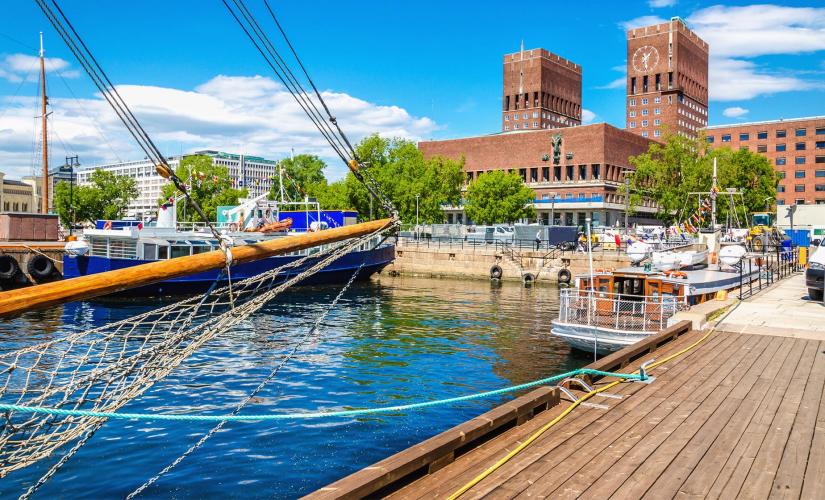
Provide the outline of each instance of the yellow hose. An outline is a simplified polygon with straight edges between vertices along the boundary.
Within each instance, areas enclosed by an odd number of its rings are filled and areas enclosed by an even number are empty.
[[[623,380],[617,380],[585,394],[573,403],[555,418],[543,426],[516,448],[510,452],[504,457],[449,496],[449,500],[455,500],[461,496],[485,478],[494,472],[511,459],[526,448],[536,440],[544,433],[560,421],[582,403],[591,397],[599,393],[607,390],[625,381]],[[716,327],[714,325],[705,335],[689,346],[660,360],[654,362],[648,365],[648,369],[654,368],[688,352],[703,342],[712,334]],[[726,313],[716,324],[718,324],[731,312],[739,305],[737,304]],[[639,372],[638,368],[635,372]]]

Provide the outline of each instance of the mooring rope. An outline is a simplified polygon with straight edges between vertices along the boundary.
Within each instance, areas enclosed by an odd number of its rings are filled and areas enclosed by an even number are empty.
[[[646,376],[636,373],[617,373],[583,368],[526,383],[483,392],[443,399],[394,406],[323,412],[237,415],[233,414],[218,415],[188,414],[110,412],[54,408],[8,404],[0,404],[0,412],[8,411],[43,414],[55,416],[101,418],[132,420],[156,420],[198,422],[210,422],[233,421],[243,422],[258,421],[289,420],[341,417],[349,417],[381,413],[393,413],[486,398],[557,382],[566,378],[582,375],[605,377],[613,377],[628,380],[644,380]]]

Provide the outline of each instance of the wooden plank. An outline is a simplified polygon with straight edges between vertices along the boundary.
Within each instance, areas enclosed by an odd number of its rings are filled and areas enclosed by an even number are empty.
[[[736,335],[738,342],[722,353],[714,346],[709,345],[699,353],[702,358],[718,354],[716,362],[712,365],[698,367],[705,376],[695,376],[683,383],[684,387],[674,394],[657,393],[659,405],[654,407],[640,405],[635,411],[642,414],[637,417],[638,423],[624,431],[611,442],[601,446],[601,451],[589,452],[592,445],[588,445],[588,461],[584,464],[562,484],[548,482],[537,492],[557,497],[576,496],[582,493],[617,463],[624,455],[658,428],[669,425],[674,426],[700,404],[686,399],[684,395],[699,392],[710,394],[712,386],[737,367],[727,362],[738,353],[747,350],[755,357],[760,356],[769,343],[769,339],[765,338],[750,348],[742,347],[747,341],[746,336]],[[729,364],[729,371],[723,368],[724,364]],[[663,437],[667,434],[659,432]],[[555,484],[558,488],[553,490]]]
[[[508,424],[514,425],[559,402],[559,389],[548,387],[541,387],[508,403],[497,407],[473,419],[442,433],[329,485],[311,494],[306,498],[358,498],[376,493],[380,490],[388,487],[425,467],[432,465],[436,468],[441,468],[454,457],[456,451],[474,441]]]
[[[703,401],[687,400],[683,402],[685,408],[676,410],[658,425],[618,460],[596,481],[584,492],[588,496],[606,497],[612,495],[636,474],[638,470],[659,450],[661,446],[686,419],[690,417]],[[754,359],[750,358],[754,365],[764,367],[774,356],[784,340],[776,338],[769,338],[769,343],[761,355]],[[737,371],[744,363],[741,358],[735,365]],[[716,397],[713,402],[719,402]]]
[[[825,498],[825,387],[820,395],[820,402],[814,428],[814,434],[807,463],[804,474],[804,478],[801,497],[804,498]],[[820,349],[821,354],[825,349]],[[824,343],[820,346],[825,347]]]
[[[801,402],[814,358],[817,352],[818,341],[799,341],[805,343],[805,354],[799,364],[791,367],[793,375],[788,388],[783,397],[774,419],[741,489],[738,495],[750,498],[767,497],[773,483]]]
[[[671,370],[660,376],[657,370],[657,380],[642,392],[623,402],[624,412],[620,412],[618,407],[613,409],[600,420],[599,425],[584,429],[579,434],[579,440],[563,448],[557,448],[546,454],[525,470],[529,475],[521,474],[500,486],[505,491],[519,493],[525,496],[563,495],[557,488],[569,491],[576,489],[561,486],[585,468],[589,471],[593,461],[613,450],[617,440],[628,434],[643,435],[647,426],[652,426],[657,419],[662,418],[676,407],[667,400],[678,401],[686,395],[700,388],[705,377],[721,376],[719,370],[729,355],[739,351],[744,340],[741,336],[717,335],[729,342],[708,351],[709,356],[700,355],[701,348],[671,361]],[[672,372],[678,366],[685,366],[685,370],[677,376]],[[665,411],[659,410],[660,414],[650,418],[651,412],[664,407]],[[577,479],[570,482],[578,485],[585,484]],[[694,360],[691,355],[697,356]]]
[[[493,441],[486,443],[478,449],[434,474],[411,485],[398,492],[398,496],[406,498],[415,498],[419,496],[445,495],[451,493],[492,463],[501,455],[505,454],[545,423],[561,412],[563,408],[548,411],[535,421],[524,426],[512,430]],[[671,330],[670,335],[677,340],[665,344],[661,350],[663,356],[690,344],[700,337],[698,332],[686,339],[682,332],[685,324]],[[571,422],[581,418],[585,419],[583,427],[603,415],[603,410],[593,410],[581,407],[565,421]],[[614,363],[606,363],[595,362],[587,367],[602,370]],[[631,384],[623,387],[635,391],[647,386],[642,384]],[[650,343],[661,345],[661,338]],[[633,367],[623,371],[633,371]],[[722,341],[720,337],[714,341]]]
[[[712,414],[688,443],[679,453],[651,487],[646,496],[665,495],[676,495],[685,480],[695,471],[698,464],[709,454],[711,460],[715,454],[727,456],[753,416],[767,389],[778,381],[788,381],[793,375],[796,367],[789,364],[781,365],[777,378],[757,377],[753,385],[748,385],[745,381],[747,377],[737,384],[716,411]],[[802,355],[799,367],[809,367],[813,359],[813,354],[808,345]],[[708,489],[719,469],[709,473]],[[736,437],[727,442],[724,436],[719,436],[724,431]],[[709,449],[715,444],[712,454]]]
[[[803,481],[805,476],[804,472],[808,464],[817,418],[822,400],[823,388],[825,388],[825,352],[825,343],[818,341],[815,351],[815,358],[800,406],[771,489],[771,496],[787,498],[800,498],[802,494]],[[820,477],[820,482],[825,478]]]
[[[132,267],[68,279],[0,293],[0,318],[30,310],[48,307],[62,303],[96,297],[206,271],[224,268],[226,262],[224,253],[220,250],[155,262]],[[237,265],[308,248],[366,235],[388,227],[392,223],[389,218],[320,231],[264,241],[256,244],[239,246],[232,249],[233,262]]]

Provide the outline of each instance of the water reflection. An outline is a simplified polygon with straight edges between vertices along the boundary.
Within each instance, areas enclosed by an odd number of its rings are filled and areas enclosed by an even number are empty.
[[[549,335],[550,321],[558,312],[558,290],[553,287],[522,288],[519,284],[381,277],[371,282],[356,284],[329,315],[317,337],[311,339],[245,411],[251,413],[307,411],[381,406],[452,397],[530,381],[588,363],[586,357],[571,356],[568,346]],[[503,401],[502,397],[393,415],[378,415],[367,418],[266,423],[231,423],[150,490],[151,495],[185,498],[221,495],[244,497],[292,497],[301,495],[478,414]],[[228,412],[262,380],[311,326],[338,291],[338,287],[307,287],[293,290],[233,330],[214,339],[123,411],[135,412]],[[197,440],[211,425],[153,421],[111,421],[43,488],[43,494],[75,497],[123,496],[161,469]],[[140,302],[98,302],[67,305],[54,311],[29,314],[1,325],[5,349],[128,317],[161,304]],[[39,464],[13,474],[0,483],[0,495],[17,494],[41,474],[49,464]]]

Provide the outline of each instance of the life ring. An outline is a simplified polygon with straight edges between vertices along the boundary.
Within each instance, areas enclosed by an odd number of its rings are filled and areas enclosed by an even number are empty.
[[[531,286],[535,281],[535,276],[531,273],[527,272],[522,275],[522,281],[524,286]]]
[[[572,276],[571,272],[567,269],[562,269],[558,272],[557,276],[558,282],[561,284],[568,284],[571,282]]]
[[[36,281],[44,280],[50,277],[56,269],[51,259],[43,255],[37,254],[30,258],[27,264],[27,270],[30,276]]]
[[[500,280],[503,274],[503,270],[498,264],[494,265],[490,268],[490,278],[493,280]]]
[[[110,220],[106,220],[103,226],[103,230],[111,230],[112,228],[112,221]]]
[[[19,265],[15,258],[9,255],[0,255],[0,280],[5,281],[13,279],[20,269]]]
[[[683,272],[679,271],[674,271],[670,270],[672,271],[666,271],[664,274],[669,277],[676,278],[687,279],[687,274]]]

